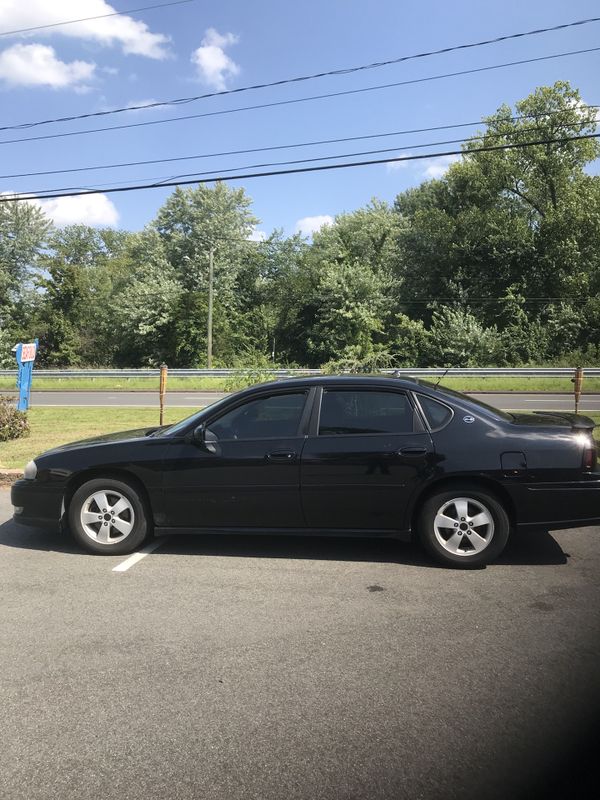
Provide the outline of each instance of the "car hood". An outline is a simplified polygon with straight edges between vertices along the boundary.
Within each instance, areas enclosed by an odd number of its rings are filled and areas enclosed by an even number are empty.
[[[142,439],[158,429],[156,425],[151,427],[142,428],[126,431],[122,431],[109,433],[86,439],[64,444],[43,453],[43,456],[82,447],[99,445],[119,442],[120,443]]]
[[[574,430],[591,430],[597,425],[592,419],[584,415],[577,414],[559,411],[538,411],[530,413],[522,413],[512,412],[514,424],[530,426],[545,426],[568,427]]]

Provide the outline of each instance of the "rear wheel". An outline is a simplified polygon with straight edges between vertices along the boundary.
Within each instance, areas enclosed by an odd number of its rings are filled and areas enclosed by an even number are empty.
[[[480,566],[489,563],[499,556],[507,542],[510,530],[509,518],[502,504],[491,494],[472,486],[467,485],[437,493],[426,500],[419,516],[418,527],[419,538],[426,550],[438,561],[458,567]]]
[[[98,478],[86,482],[75,493],[69,505],[68,515],[70,531],[77,542],[90,552],[98,554],[117,555],[131,552],[143,542],[148,532],[148,524],[144,504],[138,492],[127,483],[109,478]]]

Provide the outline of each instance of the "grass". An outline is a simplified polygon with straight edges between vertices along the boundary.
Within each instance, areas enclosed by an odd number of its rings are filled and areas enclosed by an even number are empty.
[[[487,377],[445,378],[441,384],[460,391],[487,391],[508,392],[512,391],[573,392],[573,386],[569,378]],[[154,391],[158,394],[158,378],[36,378],[34,373],[33,389],[40,391]],[[212,391],[221,392],[239,388],[235,379],[224,377],[168,377],[168,391]],[[600,378],[584,378],[584,392],[600,392]],[[2,377],[0,381],[0,392],[15,389],[14,379]]]
[[[158,409],[131,407],[127,408],[85,407],[35,407],[28,412],[32,432],[29,437],[7,442],[0,443],[0,469],[18,469],[23,467],[28,461],[46,450],[65,443],[115,431],[133,429],[158,424]],[[166,408],[165,413],[165,423],[173,423],[190,414],[191,409],[179,408]],[[596,423],[600,425],[600,414],[588,414]],[[600,442],[600,427],[593,432]]]
[[[28,413],[31,429],[31,436],[7,442],[0,442],[0,468],[21,468],[32,458],[45,451],[62,444],[111,432],[159,425],[159,409],[143,407],[114,408],[94,407],[66,407],[56,406],[32,408]],[[189,415],[194,410],[187,408],[165,408],[164,424],[173,423]]]

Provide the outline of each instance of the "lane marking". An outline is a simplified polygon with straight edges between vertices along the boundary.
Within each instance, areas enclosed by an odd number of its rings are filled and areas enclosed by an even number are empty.
[[[151,553],[164,543],[165,539],[164,538],[160,538],[153,541],[138,551],[134,553],[124,561],[114,567],[112,571],[117,572],[123,572],[128,570],[146,556]]]

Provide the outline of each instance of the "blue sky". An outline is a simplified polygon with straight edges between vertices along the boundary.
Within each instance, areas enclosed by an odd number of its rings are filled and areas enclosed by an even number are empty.
[[[270,0],[212,3],[202,1],[0,39],[1,126],[183,96],[371,62],[598,15],[598,4],[592,0],[506,0],[502,3],[376,0],[364,4],[350,0],[306,0],[301,4]],[[410,62],[366,72],[201,101],[175,109],[131,112],[102,119],[0,134],[0,174],[189,155],[400,130],[478,120],[504,102],[513,103],[541,85],[568,78],[588,103],[600,104],[600,52],[340,98],[114,132],[2,145],[5,139],[171,117],[375,85],[600,45],[600,22],[573,29]],[[442,173],[447,161],[413,162],[401,168],[382,166],[244,181],[262,230],[308,231],[334,215],[366,204],[373,196],[390,201],[401,190]],[[406,135],[388,140],[322,146],[290,151],[224,157],[167,165],[140,166],[75,175],[1,179],[0,191],[34,192],[57,187],[155,179],[202,169],[230,169],[258,163],[394,146],[406,154],[415,144],[458,138],[454,131]],[[154,217],[170,190],[164,189],[45,203],[58,225],[74,221],[139,230]],[[0,0],[0,32],[134,8],[146,2],[87,0]]]

